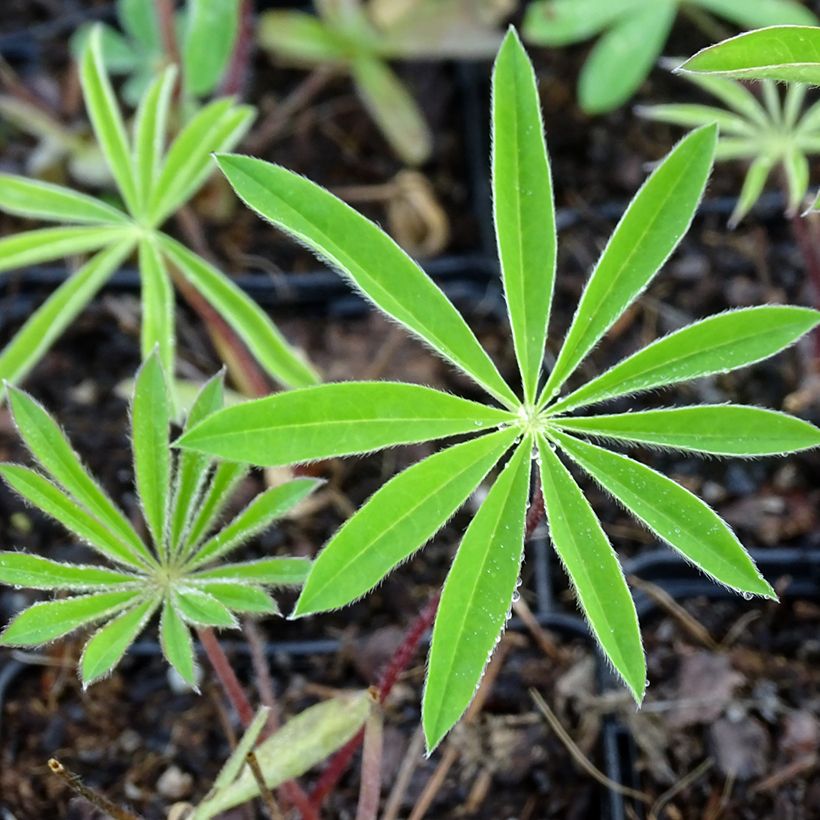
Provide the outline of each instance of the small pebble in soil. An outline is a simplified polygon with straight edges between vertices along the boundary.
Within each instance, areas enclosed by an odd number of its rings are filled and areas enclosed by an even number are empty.
[[[170,800],[178,801],[186,797],[191,793],[193,786],[193,779],[191,775],[184,772],[176,766],[171,766],[160,776],[157,782],[157,791],[163,797]]]

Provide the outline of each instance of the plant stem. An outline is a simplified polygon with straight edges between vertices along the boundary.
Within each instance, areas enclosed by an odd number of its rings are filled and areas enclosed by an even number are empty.
[[[383,716],[380,704],[374,703],[366,723],[364,733],[360,791],[356,815],[356,820],[376,820],[380,801],[381,779],[381,768],[383,748]]]
[[[87,787],[82,781],[80,776],[68,770],[54,757],[48,760],[48,766],[51,772],[58,776],[65,784],[94,807],[115,820],[140,820],[136,816],[110,801],[103,795]]]
[[[817,233],[817,225],[813,216],[803,217],[795,213],[789,220],[794,238],[803,258],[804,265],[809,276],[811,288],[813,292],[812,300],[815,307],[820,308],[820,244]],[[814,344],[815,358],[820,360],[820,333],[814,333]]]
[[[254,711],[227,656],[211,628],[203,627],[197,630],[199,640],[227,698],[234,708],[243,727],[248,728],[254,717]]]
[[[253,4],[251,0],[241,0],[238,12],[238,30],[234,49],[220,86],[219,91],[219,96],[243,96],[250,74],[250,67],[254,41],[254,25]]]

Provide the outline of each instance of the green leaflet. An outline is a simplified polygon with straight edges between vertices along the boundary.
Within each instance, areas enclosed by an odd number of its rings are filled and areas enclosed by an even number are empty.
[[[218,312],[248,347],[253,355],[271,376],[286,387],[300,387],[316,383],[318,379],[317,373],[298,351],[292,348],[261,308],[230,280],[198,256],[168,236],[162,234],[159,239],[163,250],[185,278]]]
[[[27,395],[13,388],[9,388],[9,398],[14,420],[22,439],[34,457],[51,477],[103,524],[108,527],[117,538],[127,545],[132,556],[149,565],[154,564],[154,559],[128,521],[87,472],[59,427],[41,406]]]
[[[444,586],[432,638],[422,711],[428,753],[433,750],[462,714],[472,700],[486,665],[507,620],[519,575],[523,551],[526,510],[530,483],[532,439],[528,437],[523,440],[489,492],[481,507],[465,533]]]
[[[726,524],[702,501],[678,484],[648,467],[621,455],[553,431],[552,436],[565,451],[628,510],[651,530],[716,580],[739,591],[776,599],[774,591],[761,575],[746,551]]]
[[[465,501],[517,437],[517,430],[503,430],[448,448],[415,464],[393,478],[373,495],[335,534],[314,563],[292,616],[299,617],[344,606],[365,594],[396,566],[427,542]]]
[[[197,452],[186,450],[178,455],[176,472],[174,477],[172,501],[170,543],[172,551],[176,553],[181,549],[184,535],[190,523],[199,495],[207,476],[211,463],[208,458]],[[212,413],[222,408],[224,401],[224,370],[220,372],[205,384],[195,397],[185,421],[185,431]]]
[[[102,32],[100,26],[94,26],[80,61],[80,80],[88,113],[96,137],[128,210],[136,213],[139,201],[130,147],[119,108],[104,67],[102,53]]]
[[[216,157],[220,167],[241,199],[260,215],[308,246],[318,255],[343,272],[378,307],[420,337],[446,358],[473,378],[492,395],[508,407],[516,404],[516,398],[464,320],[444,294],[387,234],[332,194],[302,177],[287,170],[253,158],[224,154]]]
[[[768,156],[758,156],[753,161],[748,170],[736,205],[728,224],[730,229],[734,229],[749,212],[759,200],[774,164]]]
[[[347,455],[489,429],[515,420],[514,414],[424,387],[401,383],[379,382],[344,382],[294,390],[247,402],[216,412],[184,434],[177,442],[179,446],[205,452],[222,458],[269,466],[291,464],[334,456]]]
[[[557,240],[551,176],[544,137],[540,107],[534,71],[515,31],[511,27],[499,52],[493,73],[492,170],[494,217],[505,292],[515,349],[527,403],[534,403],[543,360],[555,277]]]
[[[760,408],[732,405],[706,405],[700,406],[665,409],[620,414],[556,419],[553,424],[560,429],[598,437],[727,456],[747,456],[780,455],[820,446],[820,430],[810,423],[786,414]]]
[[[4,212],[29,218],[72,223],[86,223],[102,225],[128,225],[128,219],[125,213],[97,199],[58,185],[9,174],[0,174],[0,199]]]
[[[743,137],[755,136],[756,132],[754,128],[740,116],[716,107],[708,105],[688,103],[664,104],[636,107],[636,112],[645,118],[660,122],[664,122],[688,128],[698,127],[712,123],[717,123],[722,134],[731,134]]]
[[[152,536],[158,555],[168,557],[168,548],[166,528],[171,471],[169,429],[172,413],[171,403],[161,364],[157,355],[153,353],[138,371],[131,410],[132,424],[132,442],[136,483],[145,518]]]
[[[81,658],[80,669],[83,686],[86,687],[110,673],[119,662],[130,645],[135,641],[158,606],[159,598],[149,598],[120,615],[98,630],[86,644]]]
[[[818,23],[815,15],[799,2],[792,0],[745,0],[741,4],[734,0],[689,0],[700,7],[733,23],[743,29],[753,29],[780,24],[803,25],[808,26]]]
[[[350,55],[348,45],[341,36],[327,26],[314,15],[296,11],[268,10],[259,16],[257,31],[257,41],[262,48],[270,51],[276,56],[298,63],[309,65],[346,61]]]
[[[141,329],[141,348],[143,360],[147,359],[156,348],[165,372],[173,376],[175,357],[175,303],[173,287],[163,259],[154,242],[149,239],[143,239],[139,245],[139,267],[140,271],[142,316]]]
[[[692,83],[723,102],[727,106],[751,122],[764,126],[769,122],[767,114],[755,95],[750,89],[742,84],[726,78],[713,76],[691,74],[686,77]],[[680,61],[674,62],[669,61],[665,64],[672,70]]]
[[[523,31],[527,40],[540,45],[551,46],[568,45],[591,38],[605,29],[618,19],[645,5],[645,0],[611,0],[607,3],[600,0],[537,0],[527,5]]]
[[[167,601],[162,609],[160,621],[160,642],[163,654],[168,662],[189,685],[196,686],[196,663],[191,635],[188,628],[183,621],[171,601]]]
[[[267,786],[272,789],[304,773],[327,758],[335,751],[343,746],[361,729],[371,710],[372,700],[367,690],[337,697],[308,708],[287,722],[273,735],[256,747],[255,753]],[[246,765],[234,782],[210,795],[195,810],[191,820],[208,820],[232,808],[255,798],[259,793],[259,786]]]
[[[83,590],[113,586],[133,584],[139,580],[136,576],[93,566],[85,566],[66,564],[21,552],[0,552],[0,583],[20,588],[47,590],[61,589],[66,590]]]
[[[260,494],[229,524],[198,549],[191,563],[194,567],[224,556],[258,533],[264,530],[275,520],[281,517],[314,491],[323,482],[319,479],[305,478],[298,478],[284,484],[271,488]]]
[[[553,405],[549,411],[560,413],[608,399],[717,373],[725,372],[763,360],[783,350],[820,323],[820,312],[809,308],[770,305],[729,311],[697,322],[658,340],[639,351]]]
[[[652,174],[632,201],[609,241],[584,291],[553,370],[539,400],[541,407],[553,397],[578,365],[624,311],[643,290],[676,247],[690,225],[704,190],[711,169],[717,137],[717,127],[708,126],[697,130],[685,137]]]
[[[140,207],[140,212],[146,219],[149,215],[148,207],[164,149],[170,103],[177,75],[175,66],[169,66],[156,77],[142,98],[134,120],[134,163]]]
[[[182,48],[182,61],[186,92],[195,96],[202,96],[211,92],[220,81],[230,60],[236,39],[239,25],[239,0],[188,0]]]
[[[603,35],[593,48],[583,67],[579,81],[578,94],[581,107],[589,114],[603,114],[620,106],[632,96],[647,77],[662,51],[677,14],[677,4],[669,0],[654,0],[629,15],[618,19],[611,29]]]
[[[0,381],[19,382],[35,366],[57,338],[76,318],[120,265],[130,254],[133,248],[132,242],[127,239],[101,251],[57,288],[29,317],[0,354]],[[0,398],[4,391],[0,385]]]
[[[248,585],[241,585],[233,581],[223,583],[215,582],[202,583],[199,587],[203,592],[212,596],[227,608],[234,612],[258,615],[279,614],[279,608],[271,596],[261,588]]]
[[[196,626],[229,628],[234,628],[238,626],[237,620],[225,606],[213,596],[192,587],[177,587],[173,593],[173,603],[184,621]]]
[[[421,165],[431,156],[433,138],[425,119],[414,98],[388,65],[380,59],[364,55],[352,61],[350,67],[357,91],[366,109],[383,133],[398,156],[409,165]]]
[[[575,587],[581,607],[599,644],[640,705],[643,699],[646,685],[646,665],[635,608],[619,562],[598,520],[580,489],[545,439],[539,438],[538,444],[544,500],[551,541]]]
[[[311,564],[309,560],[301,558],[269,558],[235,564],[223,564],[211,569],[197,572],[191,577],[195,580],[234,581],[255,583],[270,586],[299,586],[303,584],[309,572]]]
[[[756,31],[750,31],[704,49],[685,62],[679,70],[687,72],[702,73],[744,79],[764,79],[820,85],[820,28],[807,26],[774,26]]]
[[[191,523],[190,528],[185,538],[184,554],[190,552],[215,525],[233,491],[241,480],[246,476],[249,470],[246,465],[229,463],[222,463],[217,466],[212,479],[204,496],[199,504],[199,508]]]
[[[136,557],[130,542],[125,542],[85,509],[76,503],[75,498],[71,497],[38,473],[23,466],[11,464],[1,464],[0,474],[8,485],[24,499],[63,525],[67,530],[80,538],[101,554],[114,562],[138,570],[144,568],[144,560]]]
[[[121,610],[138,599],[140,593],[135,591],[117,591],[100,593],[74,597],[62,600],[37,603],[25,610],[14,618],[0,636],[0,645],[11,646],[37,646],[57,639],[81,627],[107,618]]]
[[[72,226],[70,227],[44,228],[16,234],[0,239],[0,272],[31,266],[58,258],[94,251],[102,247],[130,237],[131,228],[100,226],[88,227]]]

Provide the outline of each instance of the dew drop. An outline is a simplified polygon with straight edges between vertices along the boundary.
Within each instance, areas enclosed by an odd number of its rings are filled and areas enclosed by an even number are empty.
[[[752,594],[748,592],[744,592],[743,591],[742,596],[744,600],[749,601],[753,598]]]

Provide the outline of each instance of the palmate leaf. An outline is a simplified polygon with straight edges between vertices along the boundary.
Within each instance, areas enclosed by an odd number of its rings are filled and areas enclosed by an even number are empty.
[[[734,405],[702,405],[618,414],[554,419],[554,426],[570,432],[578,432],[600,438],[632,442],[717,455],[754,457],[768,455],[780,455],[820,446],[820,430],[810,423],[786,414],[760,408]]]
[[[499,638],[509,614],[522,560],[527,499],[529,493],[532,440],[525,437],[491,489],[464,536],[443,589],[431,645],[422,714],[427,747],[433,749],[461,716],[474,695],[489,657]]]
[[[368,502],[344,524],[320,554],[306,582],[292,617],[299,617],[343,606],[365,594],[389,572],[427,542],[460,507],[512,444],[519,432],[513,429],[489,434],[449,448],[419,462],[392,479],[374,494]]]
[[[216,455],[222,458],[272,466],[323,458],[368,452],[388,447],[490,429],[515,420],[514,414],[424,387],[400,383],[345,382],[295,390],[248,402],[216,412],[179,438],[179,446]]]
[[[492,154],[493,210],[504,286],[517,360],[519,364],[526,402],[534,402],[542,365],[555,278],[557,241],[551,176],[544,138],[535,74],[513,28],[511,28],[499,52],[493,73]]]
[[[568,377],[629,305],[644,289],[677,246],[691,224],[711,170],[717,135],[716,126],[705,126],[686,136],[654,171],[633,200],[615,230],[586,286],[554,367],[538,401],[543,407],[558,391]]]
[[[549,433],[564,451],[653,532],[680,552],[697,566],[717,580],[739,591],[776,599],[775,593],[759,572],[749,556],[726,524],[703,502],[687,490],[665,476],[627,457],[557,432]]]
[[[384,232],[332,194],[306,179],[283,168],[252,158],[235,155],[218,155],[217,161],[239,197],[263,217],[307,246],[350,279],[376,306],[402,324],[471,377],[506,406],[515,404],[515,397],[466,323],[447,298],[420,267]]]

